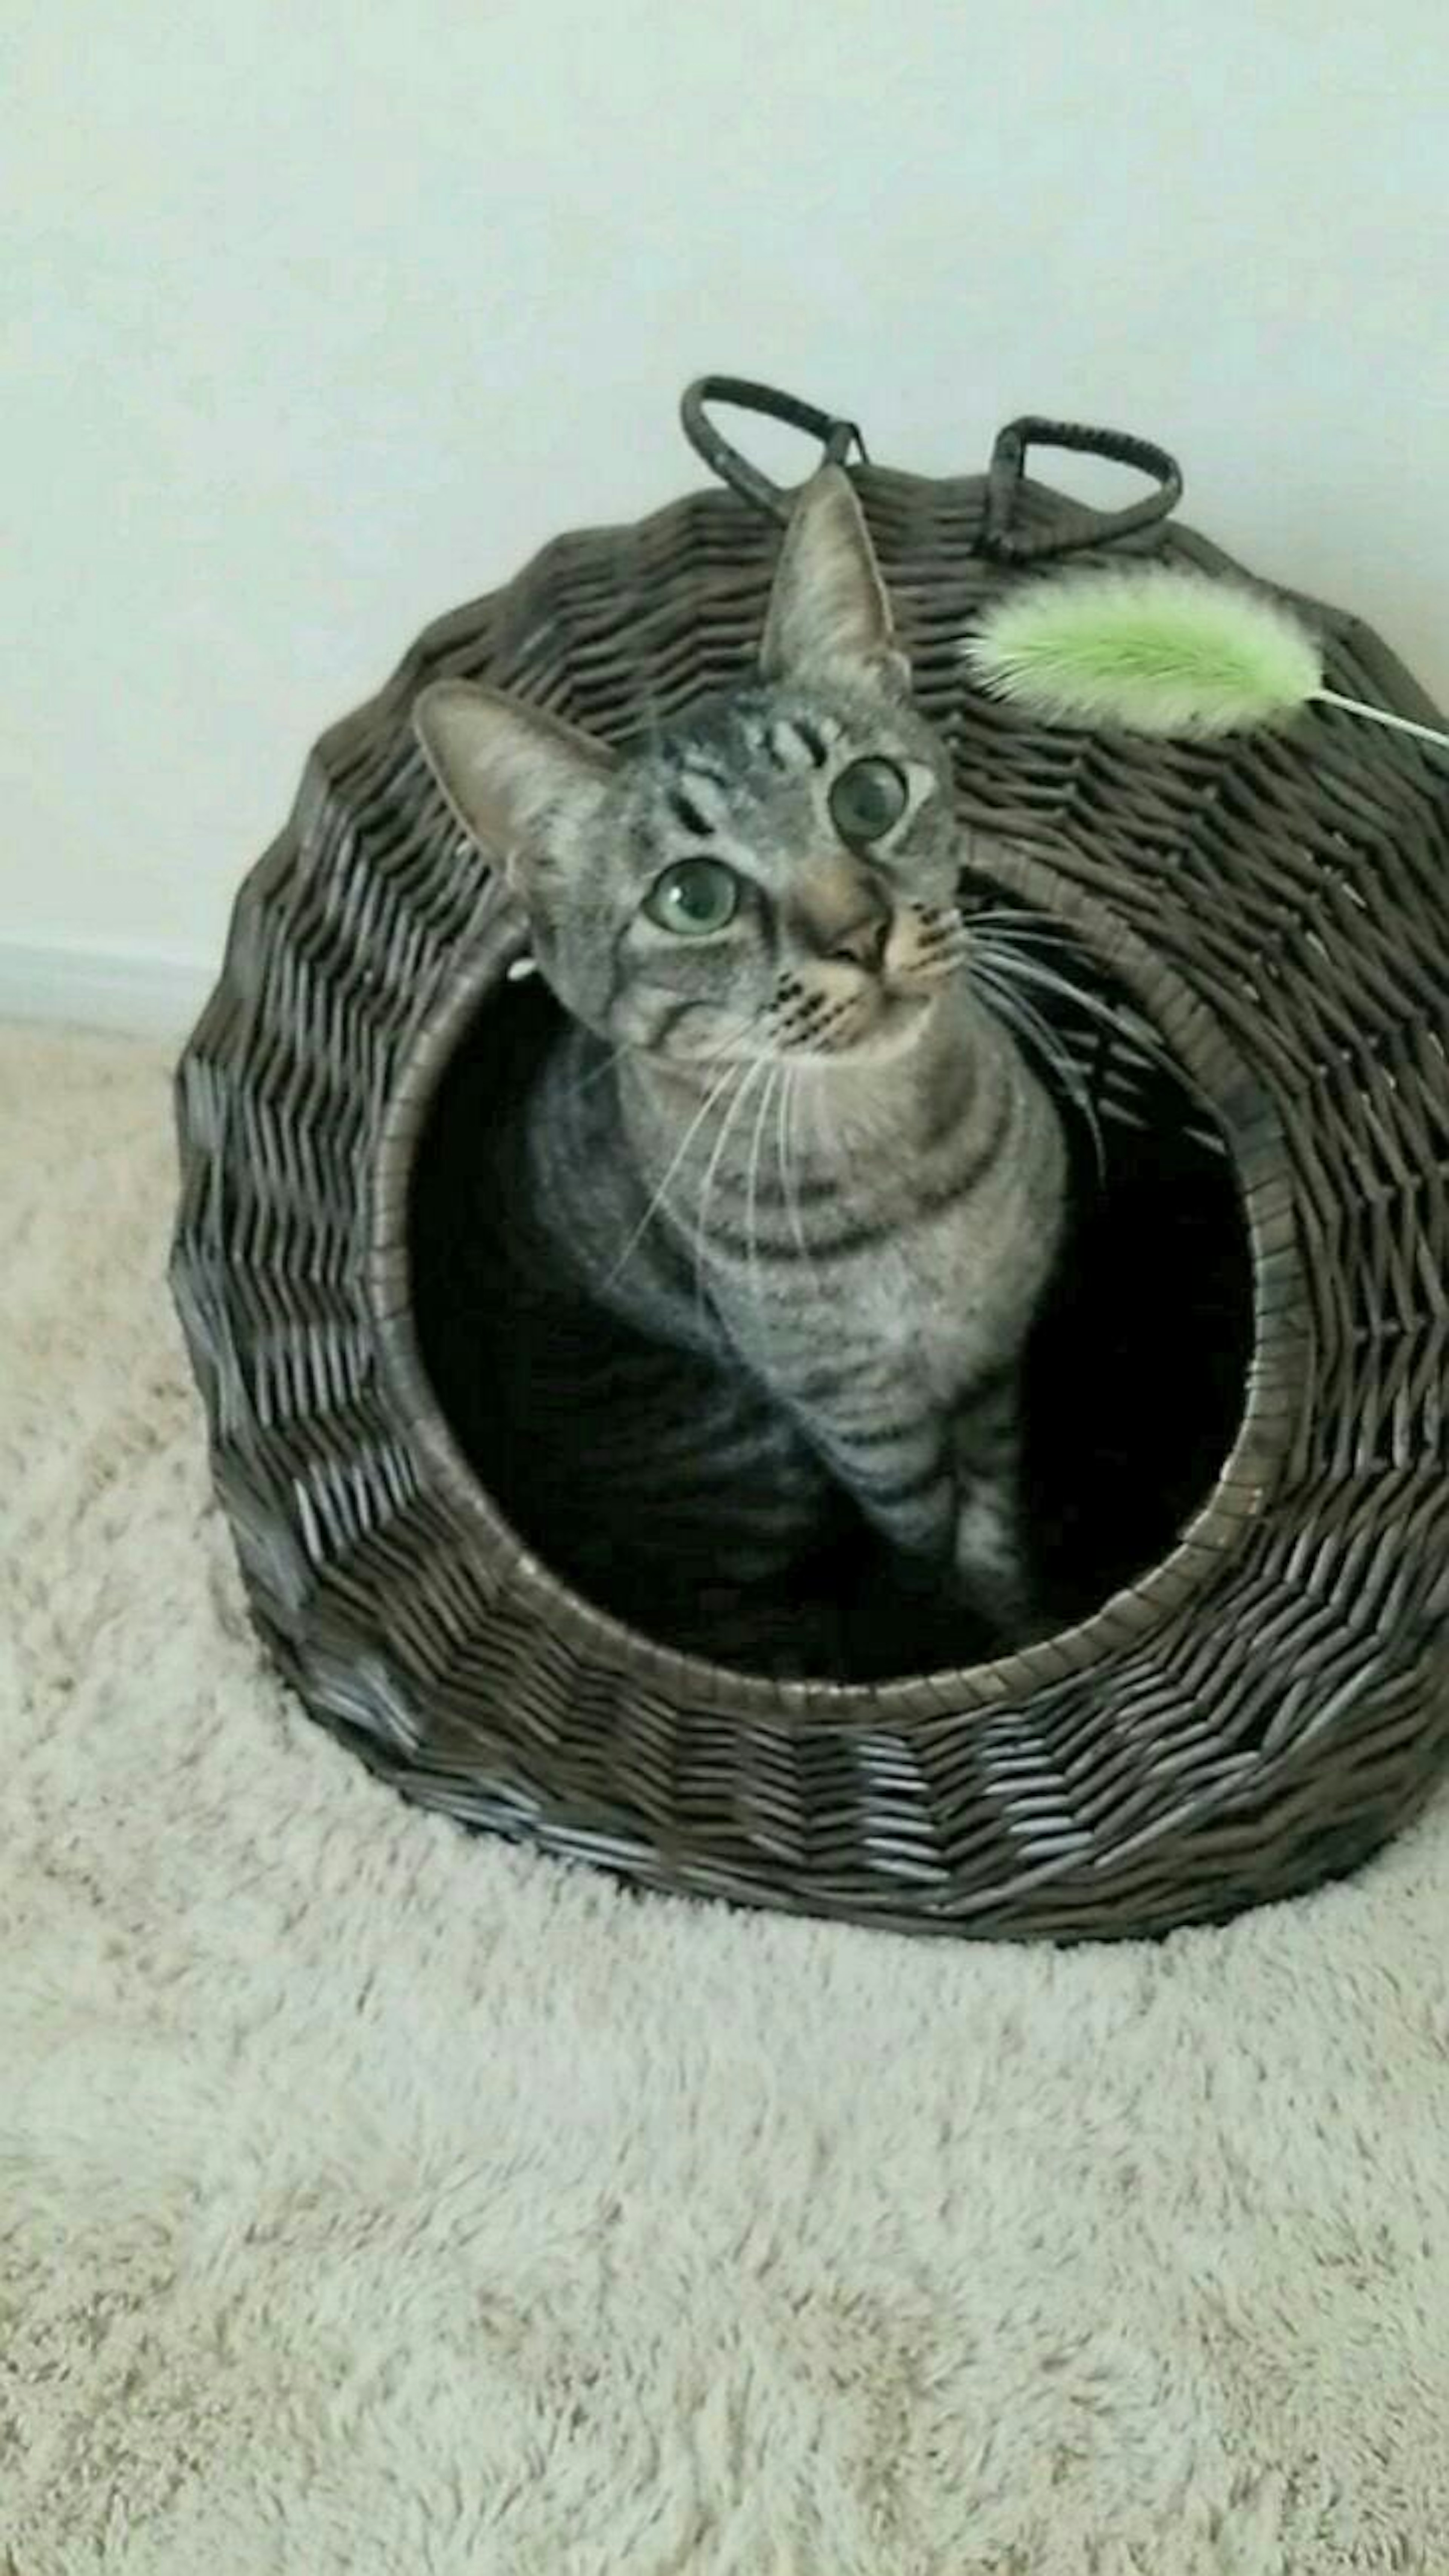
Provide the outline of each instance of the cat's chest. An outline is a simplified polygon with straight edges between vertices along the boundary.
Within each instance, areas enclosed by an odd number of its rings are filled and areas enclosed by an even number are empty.
[[[894,1373],[924,1381],[943,1400],[1018,1348],[1059,1249],[1065,1204],[1065,1150],[1056,1114],[1034,1085],[1017,1088],[1000,1118],[964,1139],[958,1155],[912,1165],[904,1152],[897,1167],[838,1205],[813,1242],[808,1224],[778,1266],[765,1257],[725,1257],[712,1264],[716,1296],[731,1335],[744,1357],[782,1388],[812,1379],[824,1354],[845,1353],[864,1367],[888,1364]]]
[[[784,1337],[800,1347],[843,1335],[887,1353],[947,1391],[1018,1337],[1020,1320],[1033,1309],[1049,1272],[1059,1240],[1062,1190],[1055,1135],[1045,1130],[1030,1147],[965,1189],[945,1208],[926,1212],[916,1209],[853,1260],[803,1269],[795,1284],[801,1295],[795,1330],[782,1318]]]

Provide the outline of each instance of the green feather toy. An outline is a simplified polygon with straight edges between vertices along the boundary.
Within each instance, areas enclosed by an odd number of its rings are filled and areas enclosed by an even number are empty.
[[[1052,722],[1092,727],[1115,726],[1159,736],[1210,737],[1249,727],[1283,723],[1311,702],[1331,706],[1448,749],[1449,733],[1325,688],[1322,647],[1303,621],[1281,601],[1231,582],[1165,568],[1144,567],[1037,582],[1019,587],[988,612],[963,649],[968,666],[982,687]]]

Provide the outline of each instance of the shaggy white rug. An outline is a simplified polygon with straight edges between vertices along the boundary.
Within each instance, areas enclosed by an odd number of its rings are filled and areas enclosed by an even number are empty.
[[[3,1038],[0,1797],[0,2569],[13,2576],[853,2576],[1292,2576],[1449,2567],[1449,1807],[1349,1888],[1162,1946],[1087,1952],[936,1946],[636,1897],[407,1810],[291,1707],[249,1642],[224,1531],[208,1506],[201,1428],[160,1281],[173,1193],[166,1072],[153,1049],[28,1036]]]

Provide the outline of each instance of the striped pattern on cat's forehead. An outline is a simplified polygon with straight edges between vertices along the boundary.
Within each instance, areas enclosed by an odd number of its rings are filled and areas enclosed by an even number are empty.
[[[746,693],[709,711],[692,726],[675,731],[659,745],[660,762],[672,787],[700,784],[706,797],[727,798],[747,775],[761,780],[823,770],[833,755],[852,748],[852,730],[834,709],[801,707],[788,701],[780,691]]]
[[[763,817],[777,833],[792,811],[807,823],[815,818],[832,774],[867,751],[895,749],[893,729],[880,721],[852,721],[836,707],[805,703],[780,689],[762,689],[709,708],[692,725],[672,731],[641,757],[635,775],[635,821],[645,827],[652,850],[679,841],[702,848],[737,834],[748,836]]]

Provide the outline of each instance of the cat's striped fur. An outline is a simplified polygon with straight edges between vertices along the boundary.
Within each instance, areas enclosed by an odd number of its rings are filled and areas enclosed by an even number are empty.
[[[629,1508],[715,1527],[724,1577],[786,1570],[819,1532],[834,1481],[910,1570],[953,1587],[1005,1637],[1029,1629],[1033,1612],[1017,1498],[1017,1386],[1021,1349],[1060,1242],[1067,1159],[1057,1115],[1037,1076],[972,980],[969,932],[956,903],[963,853],[944,751],[914,710],[870,542],[848,477],[828,468],[805,490],[786,537],[757,681],[676,733],[620,759],[527,709],[462,683],[439,683],[420,703],[419,732],[459,816],[508,867],[542,971],[570,1017],[517,1126],[510,1188],[540,1261],[641,1341],[706,1371],[708,1433],[694,1444],[681,1421],[634,1465]],[[682,861],[695,863],[691,901],[735,906],[719,925],[682,934],[660,899]],[[899,817],[866,835],[844,826],[860,801],[863,763]]]

